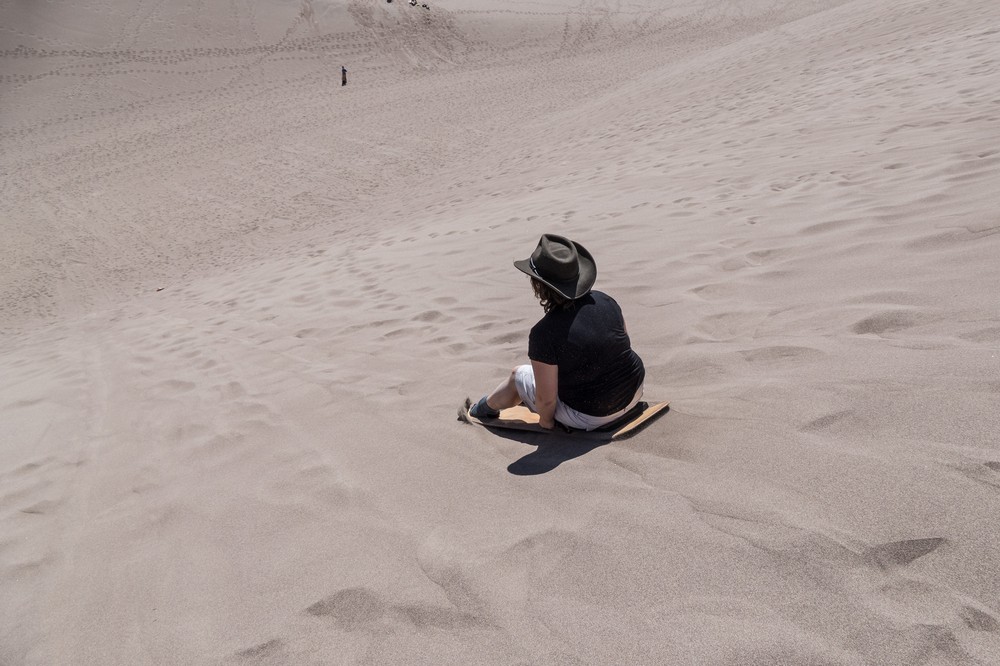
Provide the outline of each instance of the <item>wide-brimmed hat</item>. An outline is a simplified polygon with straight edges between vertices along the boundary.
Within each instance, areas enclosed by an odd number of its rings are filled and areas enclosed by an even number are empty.
[[[545,284],[559,293],[567,299],[574,300],[588,294],[595,283],[597,274],[596,265],[590,253],[581,245],[561,236],[548,234],[543,234],[540,239],[536,248],[530,257],[525,260],[514,261],[514,266],[523,272]]]

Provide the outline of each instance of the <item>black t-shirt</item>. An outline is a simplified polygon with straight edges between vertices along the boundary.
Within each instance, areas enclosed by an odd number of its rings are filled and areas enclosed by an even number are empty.
[[[593,416],[605,416],[626,408],[645,378],[644,367],[640,357],[632,351],[620,307],[612,298],[601,292],[591,291],[588,295],[576,300],[569,309],[554,309],[547,313],[530,331],[528,354],[530,359],[558,367],[558,396],[565,404],[582,413]]]

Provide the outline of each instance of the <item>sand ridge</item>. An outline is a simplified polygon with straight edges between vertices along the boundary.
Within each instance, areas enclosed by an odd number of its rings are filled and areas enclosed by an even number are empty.
[[[3,266],[0,276],[0,661],[7,663],[425,663],[990,664],[1000,650],[997,409],[1000,346],[996,126],[1000,85],[993,2],[947,4],[918,1],[768,3],[440,2],[429,11],[396,2],[231,3],[225,11],[198,4],[1,2]],[[647,395],[671,400],[672,412],[638,438],[614,445],[575,448],[534,435],[503,437],[453,421],[459,400],[486,390],[525,355],[527,331],[541,312],[510,260],[526,256],[543,230],[578,238],[598,259],[598,287],[618,298],[648,372]]]

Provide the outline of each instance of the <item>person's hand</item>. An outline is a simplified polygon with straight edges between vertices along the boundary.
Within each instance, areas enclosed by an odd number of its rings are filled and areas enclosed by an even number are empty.
[[[539,426],[544,429],[549,431],[554,430],[556,423],[553,417],[549,419],[539,418]]]
[[[548,425],[542,423],[540,419],[539,424],[540,426],[547,431],[554,432],[558,431],[564,433],[571,434],[574,432],[572,428],[553,418]]]

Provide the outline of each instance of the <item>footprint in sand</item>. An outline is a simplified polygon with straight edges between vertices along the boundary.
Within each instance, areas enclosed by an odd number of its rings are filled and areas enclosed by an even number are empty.
[[[918,317],[913,313],[895,310],[882,312],[863,319],[854,324],[851,330],[858,335],[872,334],[879,335],[912,327],[920,323]]]
[[[387,613],[388,605],[367,588],[347,588],[320,600],[306,608],[305,612],[312,616],[328,618],[334,621],[337,625],[349,630],[358,628],[378,621]]]
[[[825,355],[820,350],[810,347],[777,345],[739,351],[740,355],[749,363],[771,363],[784,361],[817,359]]]
[[[279,639],[273,639],[258,645],[239,651],[229,659],[229,663],[250,663],[269,664],[285,661],[284,657],[287,656],[284,642]]]
[[[967,605],[962,607],[960,612],[960,616],[964,623],[971,629],[975,631],[979,631],[996,632],[1000,631],[1000,622],[988,613]]]
[[[915,560],[932,552],[947,541],[941,537],[905,540],[882,544],[869,549],[863,555],[865,561],[884,570],[908,565]]]
[[[843,410],[831,413],[815,419],[801,427],[800,431],[813,431],[824,430],[837,423],[854,415],[854,410]]]
[[[1000,327],[990,327],[964,333],[958,335],[958,337],[975,343],[985,344],[996,343],[1000,342]]]
[[[151,391],[157,398],[165,398],[172,397],[187,393],[196,388],[196,384],[188,381],[180,380],[167,380],[159,383],[152,387]]]
[[[488,622],[473,614],[447,607],[428,604],[389,604],[383,600],[367,588],[348,588],[340,591],[309,606],[304,611],[312,616],[332,619],[339,627],[349,630],[356,630],[377,622],[388,616],[396,622],[403,622],[419,628],[457,629],[466,628],[484,628],[489,626]]]

